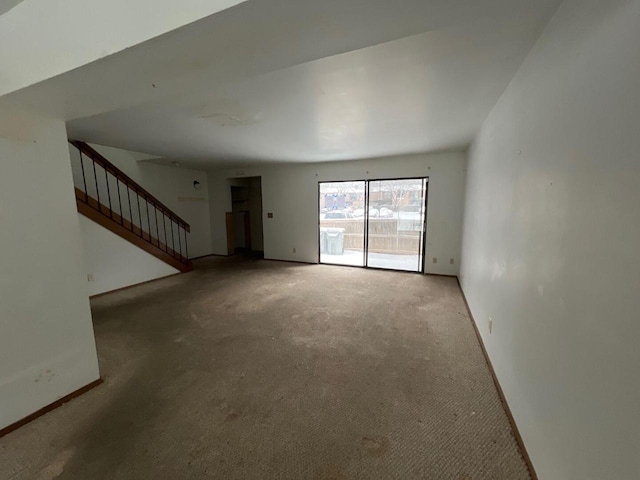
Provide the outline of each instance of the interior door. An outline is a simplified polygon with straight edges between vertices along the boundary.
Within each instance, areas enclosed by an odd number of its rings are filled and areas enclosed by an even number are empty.
[[[422,272],[424,268],[424,239],[428,178],[423,178],[405,179],[375,180],[368,181],[368,220],[366,226],[366,267],[407,271]]]

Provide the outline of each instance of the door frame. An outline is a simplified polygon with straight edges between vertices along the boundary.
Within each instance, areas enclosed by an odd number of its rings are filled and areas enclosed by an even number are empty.
[[[426,251],[428,220],[427,214],[430,176],[408,176],[406,177],[378,178],[368,179],[330,180],[318,181],[317,194],[317,220],[318,228],[317,232],[318,248],[318,257],[317,264],[326,265],[369,269],[374,270],[391,271],[405,273],[411,273],[426,274]],[[422,206],[424,210],[423,222],[420,251],[421,258],[420,267],[418,271],[386,268],[382,267],[372,267],[367,265],[368,243],[369,211],[370,206],[369,199],[369,190],[370,182],[381,181],[408,180],[419,180],[425,180],[424,197],[422,200]],[[321,198],[320,185],[326,183],[346,183],[349,182],[363,182],[365,190],[364,234],[363,245],[363,265],[348,265],[325,262],[321,262],[320,217],[320,208]]]

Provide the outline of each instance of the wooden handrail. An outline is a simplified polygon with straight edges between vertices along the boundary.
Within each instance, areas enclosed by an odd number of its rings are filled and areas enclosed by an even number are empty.
[[[193,270],[193,264],[187,257],[162,241],[119,215],[115,212],[110,210],[108,206],[102,204],[82,190],[75,188],[76,203],[78,212],[115,234],[128,241],[145,251],[182,272],[187,272]]]
[[[90,158],[138,194],[143,196],[145,200],[181,226],[188,232],[190,232],[190,225],[166,206],[150,193],[130,177],[85,142],[74,140],[68,141],[82,153]]]

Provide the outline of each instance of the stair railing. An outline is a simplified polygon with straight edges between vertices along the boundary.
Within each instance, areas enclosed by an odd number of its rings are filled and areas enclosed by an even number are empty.
[[[189,264],[187,235],[190,231],[190,225],[112,163],[85,142],[77,141],[68,141],[77,150],[78,156],[72,154],[72,167],[76,189],[76,198],[111,219],[178,260],[185,265]]]

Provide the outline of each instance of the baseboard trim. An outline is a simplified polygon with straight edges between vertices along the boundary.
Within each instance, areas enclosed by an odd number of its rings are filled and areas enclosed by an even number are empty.
[[[317,264],[319,263],[315,262],[295,261],[291,260],[276,259],[268,258],[264,258],[263,260],[278,262],[292,263],[296,264],[307,265],[319,265]]]
[[[202,255],[197,257],[193,257],[188,260],[194,261],[192,260],[197,260],[209,257],[228,257],[228,255],[218,254],[212,253],[210,254]]]
[[[136,287],[151,283],[183,274],[184,273],[190,273],[188,272],[179,272],[161,277],[141,282],[112,290],[89,296],[90,299],[94,299],[110,294],[130,289]]]
[[[503,407],[510,423],[514,437],[520,449],[521,454],[527,466],[532,480],[539,480],[531,460],[510,408],[508,404],[502,388],[500,384],[478,328],[478,326],[469,306],[467,299],[458,277],[456,277],[459,288],[461,293],[468,313],[477,338],[499,396]]]
[[[98,378],[98,379],[78,389],[48,405],[17,421],[0,430],[0,438],[12,432],[36,419],[41,416],[57,408],[75,398],[85,393],[104,382],[102,378]]]
[[[424,275],[428,276],[432,276],[450,278],[455,278],[457,281],[458,277],[457,275],[443,274],[431,273],[425,272]]]

